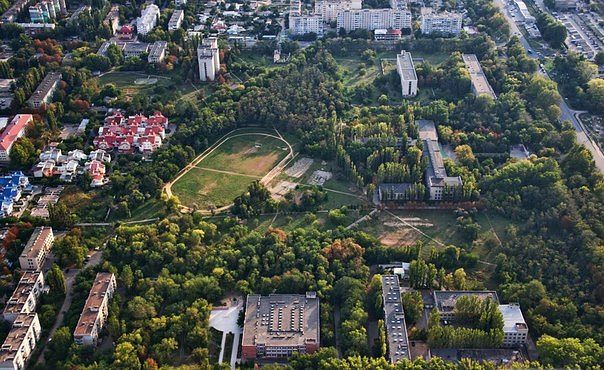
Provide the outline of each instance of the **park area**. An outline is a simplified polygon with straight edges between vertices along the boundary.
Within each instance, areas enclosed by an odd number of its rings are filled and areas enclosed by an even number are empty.
[[[195,94],[196,90],[190,83],[177,84],[172,77],[150,75],[142,72],[130,71],[113,71],[104,74],[97,78],[100,86],[111,84],[115,85],[122,93],[126,98],[130,99],[138,95],[151,96],[164,94],[169,91],[181,98],[187,98]]]
[[[234,198],[244,193],[249,184],[256,180],[260,180],[292,151],[286,141],[280,138],[275,131],[267,132],[260,131],[252,132],[236,132],[218,142],[193,162],[185,173],[176,178],[171,187],[172,193],[180,199],[182,205],[194,209],[207,209],[227,206],[233,202]]]

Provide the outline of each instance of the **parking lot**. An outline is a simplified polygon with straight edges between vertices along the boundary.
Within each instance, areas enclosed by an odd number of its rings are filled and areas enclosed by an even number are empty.
[[[573,50],[582,54],[589,59],[593,59],[597,52],[604,49],[604,29],[598,23],[598,16],[593,13],[553,13],[565,26],[568,31],[567,45]]]

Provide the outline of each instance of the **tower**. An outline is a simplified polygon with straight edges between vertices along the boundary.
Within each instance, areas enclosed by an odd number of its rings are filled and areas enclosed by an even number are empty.
[[[197,55],[199,66],[200,81],[213,81],[220,68],[220,61],[218,43],[217,39],[213,36],[208,38],[204,39],[197,49]]]

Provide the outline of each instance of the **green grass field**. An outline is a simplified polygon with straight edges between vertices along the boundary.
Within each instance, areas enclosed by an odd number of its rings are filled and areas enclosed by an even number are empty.
[[[185,98],[193,98],[196,90],[192,85],[188,83],[180,85],[175,84],[172,79],[164,76],[155,76],[140,72],[113,71],[105,74],[98,78],[100,87],[107,84],[114,84],[117,88],[121,90],[124,95],[130,98],[140,94],[151,96],[155,94],[155,88],[164,88],[169,89],[171,93],[176,93]],[[150,84],[137,84],[136,81],[148,78],[157,79],[157,82]]]
[[[219,207],[228,205],[238,196],[243,193],[251,182],[261,178],[289,153],[281,148],[286,146],[284,142],[278,139],[259,135],[250,135],[231,138],[225,142],[172,185],[173,194],[177,196],[183,205],[200,209],[206,209],[211,206]]]

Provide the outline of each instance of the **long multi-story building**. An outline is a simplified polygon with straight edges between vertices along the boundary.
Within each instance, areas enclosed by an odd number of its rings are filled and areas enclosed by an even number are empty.
[[[74,332],[74,341],[79,345],[96,345],[99,336],[108,318],[109,302],[115,292],[116,286],[116,280],[114,274],[106,272],[97,274]]]
[[[456,304],[459,298],[466,296],[475,296],[482,300],[486,299],[490,299],[499,304],[498,294],[494,291],[438,291],[434,290],[433,295],[435,305],[434,309],[436,309],[440,315],[440,320],[450,322],[455,320],[455,313],[454,313]]]
[[[25,130],[28,124],[33,121],[33,116],[29,114],[17,114],[11,121],[4,129],[4,130],[0,135],[0,162],[8,162],[10,159],[10,152],[15,142],[21,137],[25,134]]]
[[[421,33],[426,34],[451,35],[456,36],[460,34],[462,27],[462,15],[458,13],[445,12],[435,13],[432,8],[421,8]]]
[[[536,17],[532,16],[525,3],[521,0],[515,0],[514,3],[519,13],[520,22],[521,21],[522,21],[528,24],[534,24],[536,21]]]
[[[136,19],[137,32],[142,35],[145,35],[151,31],[157,24],[160,14],[160,10],[158,6],[154,4],[150,4],[141,12],[141,16]]]
[[[20,265],[22,270],[30,270],[39,271],[41,270],[46,259],[46,257],[51,248],[54,241],[54,235],[51,227],[37,227],[30,238],[19,258]]]
[[[337,28],[346,30],[348,32],[360,29],[374,30],[379,29],[410,29],[412,19],[410,10],[397,10],[388,8],[386,9],[373,9],[347,10],[340,12],[337,19]]]
[[[40,338],[41,332],[41,326],[36,312],[21,314],[17,316],[0,350],[0,369],[22,370],[26,368],[27,363],[35,349],[37,342]]]
[[[316,0],[314,10],[315,14],[319,14],[323,18],[324,22],[329,22],[336,21],[339,13],[346,10],[360,10],[362,7],[362,0]]]
[[[505,347],[518,347],[526,344],[528,337],[528,327],[521,311],[519,304],[515,303],[511,303],[509,304],[505,304],[499,305],[499,309],[502,314],[504,323],[503,330],[504,334],[503,345]]]
[[[318,350],[320,345],[320,326],[319,299],[315,292],[308,292],[304,295],[296,294],[272,294],[268,296],[248,295],[245,314],[242,343],[242,360],[258,360],[285,359],[296,353],[312,353]]]
[[[386,327],[386,331],[388,347],[388,356],[390,363],[395,364],[401,360],[406,359],[410,360],[408,337],[404,311],[401,298],[401,292],[398,275],[382,275],[381,279],[382,285],[382,292],[384,315],[384,322]]]
[[[462,57],[465,65],[470,75],[472,87],[472,92],[477,96],[483,95],[487,95],[494,99],[497,98],[495,93],[488,81],[477,58],[475,54],[463,54]]]
[[[413,61],[411,53],[404,50],[402,50],[400,54],[397,55],[397,71],[399,75],[401,80],[402,94],[403,97],[412,97],[416,95],[418,90],[418,80]]]
[[[180,28],[183,20],[184,18],[184,10],[180,9],[176,9],[172,14],[168,24],[168,30],[170,31],[174,31]]]
[[[162,62],[165,57],[165,53],[167,48],[167,42],[165,41],[157,41],[152,44],[151,44],[148,56],[148,63],[158,63]]]
[[[218,41],[215,37],[209,37],[201,41],[203,42],[198,46],[197,53],[200,81],[213,81],[220,69],[220,61]]]
[[[25,271],[23,274],[11,296],[8,301],[7,301],[3,311],[3,319],[11,323],[15,321],[16,317],[20,314],[26,314],[35,312],[44,286],[44,277],[42,272]]]
[[[302,35],[312,33],[314,33],[321,37],[324,33],[324,22],[322,16],[318,14],[313,14],[305,15],[294,13],[289,13],[289,30],[290,34],[295,35]]]
[[[40,107],[44,104],[48,104],[51,100],[55,91],[59,84],[62,78],[62,74],[59,72],[49,72],[38,86],[27,102],[29,106],[36,109]]]

